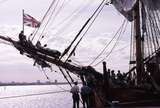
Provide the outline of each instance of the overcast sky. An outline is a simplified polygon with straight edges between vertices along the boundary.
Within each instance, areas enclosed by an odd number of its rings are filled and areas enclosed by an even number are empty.
[[[102,0],[66,0],[65,4],[61,10],[58,14],[53,20],[51,24],[47,28],[47,29],[44,33],[45,38],[40,41],[44,44],[47,43],[49,48],[58,50],[62,52],[69,44],[88,18],[92,15],[93,12]],[[92,61],[100,52],[104,47],[112,38],[115,33],[122,24],[124,18],[116,11],[112,5],[106,5],[101,13],[81,43],[78,47],[76,51],[76,56],[72,58],[75,63],[82,65],[87,65],[92,62]],[[19,33],[22,27],[22,8],[27,13],[39,20],[41,20],[43,16],[51,4],[52,0],[0,0],[0,35],[4,35],[17,39]],[[33,66],[34,61],[24,56],[19,54],[17,50],[11,46],[2,44],[0,44],[1,49],[0,52],[0,81],[3,82],[16,81],[21,82],[25,81],[32,82],[38,80],[47,81],[47,79],[39,68]],[[129,24],[125,33],[119,42],[117,46],[109,58],[106,59],[107,67],[117,70],[122,70],[123,72],[128,71],[129,54],[130,34],[130,27]],[[64,79],[59,71],[55,72],[50,72],[50,70],[46,69],[47,74],[53,81],[56,79],[63,81]],[[33,29],[25,26],[25,34],[29,35]],[[102,71],[102,64],[95,67],[98,71]],[[108,54],[106,53],[100,57],[103,58]],[[108,53],[110,51],[111,45],[108,49]],[[52,70],[58,70],[53,65],[54,69]]]

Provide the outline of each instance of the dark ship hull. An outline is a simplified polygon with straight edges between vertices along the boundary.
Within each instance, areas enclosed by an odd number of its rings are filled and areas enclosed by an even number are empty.
[[[154,93],[151,91],[147,91],[144,89],[145,90],[138,88],[140,89],[136,88],[116,88],[114,89],[110,89],[112,90],[111,95],[110,93],[112,99],[113,99],[112,103],[113,105],[115,100],[116,101],[118,102],[116,103],[115,104],[118,106],[159,106],[160,104],[160,94],[156,93]]]
[[[96,76],[95,70],[90,67],[86,70],[86,74],[88,71],[88,76],[87,74],[83,75],[87,78],[85,78],[89,85],[93,90],[94,92],[91,97],[93,100],[91,101],[92,105],[93,108],[104,108],[110,106],[150,106],[160,106],[160,94],[159,90],[155,87],[155,84],[151,83],[145,83],[141,85],[135,85],[135,84],[131,82],[125,83],[118,83],[114,81],[114,84],[113,82],[107,73],[105,65],[105,62],[104,65],[104,74],[97,74]]]

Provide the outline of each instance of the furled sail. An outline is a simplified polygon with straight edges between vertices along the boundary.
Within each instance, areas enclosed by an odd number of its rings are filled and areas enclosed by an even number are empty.
[[[130,21],[134,20],[133,19],[133,16],[132,11],[137,1],[138,0],[112,0],[112,3],[118,11]]]

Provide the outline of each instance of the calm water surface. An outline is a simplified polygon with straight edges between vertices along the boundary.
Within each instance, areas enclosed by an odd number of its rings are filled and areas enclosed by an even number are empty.
[[[70,90],[70,87],[67,85],[58,85],[60,86],[52,85],[44,85],[42,86],[14,86],[0,87],[0,108],[72,108],[72,97],[71,93],[67,92],[53,93],[56,92],[57,91]],[[32,94],[38,94],[40,93],[42,95],[29,95]],[[48,94],[44,94],[42,93],[47,93],[50,92],[54,92],[52,93]],[[12,98],[3,98],[5,97],[14,97]],[[23,97],[20,97],[18,96],[22,96]],[[28,95],[30,96],[25,96]]]

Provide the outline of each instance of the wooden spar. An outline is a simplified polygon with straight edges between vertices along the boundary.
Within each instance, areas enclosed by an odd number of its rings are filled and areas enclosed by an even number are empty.
[[[41,53],[40,49],[39,49],[32,45],[31,44],[30,46],[28,41],[25,46],[23,45],[18,41],[16,41],[8,37],[5,37],[0,35],[0,39],[8,42],[12,44],[17,50],[22,51],[23,51],[23,55],[24,54],[28,57],[34,59],[36,62],[36,58],[41,59],[44,63],[49,62],[49,63],[57,65],[57,66],[65,69],[72,73],[77,75],[81,77],[84,76],[86,80],[90,86],[93,90],[94,92],[92,98],[93,96],[93,107],[97,102],[97,101],[101,103],[102,105],[102,102],[100,101],[99,94],[101,98],[104,91],[102,91],[103,77],[103,75],[95,70],[95,69],[90,66],[76,66],[71,64],[67,62],[64,62],[59,59],[54,57],[54,56],[47,55],[47,53],[43,53],[43,50]],[[102,107],[95,107],[96,108],[104,108]],[[104,99],[102,100],[103,101]]]
[[[30,59],[31,58],[33,59],[35,58],[31,56],[33,55],[34,57],[34,54],[40,58],[50,63],[57,65],[59,67],[61,67],[68,70],[74,74],[81,75],[87,74],[87,72],[88,72],[96,77],[100,77],[98,76],[102,77],[102,74],[101,74],[95,70],[90,67],[80,66],[76,66],[71,64],[67,62],[64,62],[56,58],[49,56],[45,53],[41,52],[40,50],[33,47],[28,48],[24,47],[26,48],[23,48],[24,49],[27,54],[31,55]],[[19,50],[22,49],[22,46],[20,45],[19,41],[16,41],[8,37],[5,37],[0,35],[0,39],[4,40],[12,44],[13,44],[13,46]],[[35,52],[37,53],[34,53]]]
[[[134,23],[135,33],[136,47],[136,64],[137,78],[137,84],[140,84],[142,80],[142,77],[144,76],[142,76],[144,68],[143,69],[144,64],[143,66],[143,60],[142,45],[141,33],[140,24],[140,13],[139,4],[139,0],[138,0],[134,11]]]
[[[36,53],[39,55],[37,56],[44,59],[44,57],[46,61],[61,67],[67,69],[72,72],[75,72],[73,71],[78,72],[75,74],[79,74],[81,73],[78,73],[82,71],[82,67],[75,66],[68,63],[67,62],[65,63],[62,61],[58,59],[53,58],[40,53]],[[18,41],[13,40],[10,38],[2,36],[0,36],[0,39],[4,40],[11,43],[17,48],[17,46],[16,46],[18,43]]]
[[[2,36],[0,34],[0,39],[4,40],[10,43],[13,43],[14,42],[11,38]],[[15,42],[16,42],[16,41],[15,40]]]

